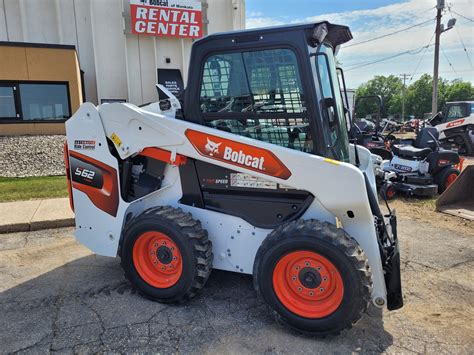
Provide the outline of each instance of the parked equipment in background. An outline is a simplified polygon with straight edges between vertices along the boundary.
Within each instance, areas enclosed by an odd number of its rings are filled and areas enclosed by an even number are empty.
[[[190,70],[183,103],[165,88],[159,87],[169,98],[170,105],[152,104],[139,108],[131,104],[83,105],[67,123],[66,163],[72,202],[75,211],[77,239],[99,255],[120,256],[126,276],[145,296],[160,302],[182,302],[194,297],[205,284],[213,268],[253,275],[255,289],[281,321],[298,330],[319,335],[336,334],[357,322],[371,304],[393,310],[403,306],[395,213],[382,214],[377,200],[372,154],[365,148],[349,144],[347,119],[336,72],[335,49],[353,38],[348,27],[323,22],[314,24],[288,26],[211,35],[195,42],[190,57]]]
[[[471,220],[474,220],[474,166],[471,165],[466,167],[461,174],[449,188],[445,190],[441,196],[438,199],[436,203],[436,210],[442,212]]]
[[[371,151],[374,154],[381,156],[383,160],[388,160],[392,158],[391,149],[391,145],[396,139],[392,131],[388,131],[388,127],[392,124],[386,121],[383,127],[381,125],[383,121],[381,118],[381,114],[383,106],[383,102],[381,96],[376,95],[374,96],[365,96],[357,97],[354,109],[354,121],[351,130],[351,138],[355,139],[356,143],[365,147]],[[362,118],[357,118],[357,110],[362,101],[374,101],[376,105],[377,109],[376,113],[372,115],[376,119],[370,120]]]
[[[433,196],[439,193],[443,193],[456,179],[460,172],[456,165],[460,163],[460,156],[455,152],[441,148],[438,139],[438,133],[436,129],[432,127],[422,128],[414,141],[406,139],[400,144],[391,145],[393,156],[391,160],[385,162],[384,167],[384,171],[396,172],[396,176],[387,184],[383,186],[382,192],[388,199],[392,199],[399,192],[414,196]]]
[[[459,101],[455,102],[447,102],[442,111],[438,113],[427,122],[432,126],[436,127],[439,133],[439,138],[443,145],[450,147],[454,146],[457,148],[459,153],[470,156],[474,156],[474,101]]]

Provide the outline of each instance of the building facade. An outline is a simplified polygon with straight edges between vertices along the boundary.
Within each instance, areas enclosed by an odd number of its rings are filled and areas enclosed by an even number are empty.
[[[131,3],[142,5],[163,5],[176,6],[167,3],[187,4],[184,0],[0,0],[0,135],[64,133],[64,120],[74,113],[82,102],[87,101],[97,104],[108,102],[129,102],[138,105],[158,100],[155,84],[164,80],[186,83],[190,52],[194,38],[137,33],[137,28],[141,31],[142,27],[132,27],[138,14],[131,12]],[[201,0],[199,15],[202,35],[245,28],[245,0]]]

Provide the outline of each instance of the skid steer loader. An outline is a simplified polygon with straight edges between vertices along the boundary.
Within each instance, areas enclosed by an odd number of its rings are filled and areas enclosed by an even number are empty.
[[[164,89],[169,99],[140,108],[126,103],[95,105],[85,102],[66,124],[67,136],[65,151],[71,201],[76,217],[76,238],[97,254],[120,258],[126,276],[146,297],[161,302],[179,302],[189,300],[204,286],[213,268],[253,275],[255,289],[282,322],[298,330],[319,335],[335,334],[355,323],[363,314],[370,303],[393,310],[403,306],[395,213],[383,215],[378,205],[371,153],[367,149],[349,144],[347,119],[336,72],[334,49],[353,38],[348,27],[323,22],[319,23],[234,32],[210,35],[193,43],[187,87],[182,102]]]
[[[429,125],[436,127],[439,133],[439,140],[450,149],[454,146],[457,147],[459,153],[465,155],[470,156],[474,156],[474,101],[457,101],[455,102],[447,102],[443,108],[443,111],[439,112],[428,121]]]

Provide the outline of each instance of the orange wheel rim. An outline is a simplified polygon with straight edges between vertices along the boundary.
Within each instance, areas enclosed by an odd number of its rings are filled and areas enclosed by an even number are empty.
[[[273,286],[277,297],[287,309],[299,316],[307,318],[322,318],[331,314],[337,310],[342,301],[344,293],[344,288],[342,278],[337,268],[326,258],[317,253],[309,251],[292,252],[282,257],[278,262],[273,272]]]
[[[178,247],[172,239],[162,232],[145,232],[138,237],[133,247],[133,263],[136,270],[141,278],[150,285],[157,288],[168,288],[176,284],[180,278],[183,270],[182,257]]]
[[[387,197],[389,198],[393,198],[395,194],[395,190],[394,192],[393,188],[388,188],[386,192]]]
[[[459,176],[455,173],[450,173],[452,174],[448,175],[446,182],[446,188],[450,186],[457,178]]]

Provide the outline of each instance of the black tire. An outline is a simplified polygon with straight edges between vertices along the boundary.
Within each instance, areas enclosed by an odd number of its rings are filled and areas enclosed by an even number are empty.
[[[160,206],[151,208],[131,220],[125,229],[120,249],[121,263],[127,279],[145,296],[153,300],[166,303],[185,301],[195,296],[198,291],[204,286],[211,272],[213,258],[211,241],[208,240],[207,231],[202,228],[200,222],[192,218],[191,214],[169,206]],[[143,279],[137,270],[133,258],[133,249],[138,238],[147,232],[160,232],[167,236],[177,247],[180,253],[182,261],[181,267],[182,271],[174,285],[164,288],[155,287]]]
[[[397,192],[393,184],[389,182],[387,182],[383,184],[380,189],[380,193],[384,199],[388,200],[392,200],[396,197],[397,193]]]
[[[471,137],[470,139],[469,131],[466,131],[463,136],[464,143],[463,147],[464,152],[463,153],[467,156],[473,156],[474,154],[474,142],[471,142]]]
[[[457,169],[451,166],[443,168],[439,173],[435,175],[434,179],[436,183],[438,186],[438,193],[441,194],[448,188],[450,181],[450,176],[454,174],[458,176],[460,175],[460,171]]]
[[[278,321],[299,332],[319,336],[334,335],[339,334],[342,330],[351,328],[362,316],[366,311],[370,301],[372,288],[372,277],[367,258],[365,254],[356,241],[344,231],[328,223],[315,220],[297,220],[281,226],[269,234],[258,250],[253,272],[254,280],[254,286],[257,292],[273,310]],[[329,260],[338,270],[343,282],[343,296],[338,308],[322,318],[310,318],[299,315],[289,310],[280,300],[275,291],[273,279],[275,267],[282,258],[297,251],[314,252]]]

